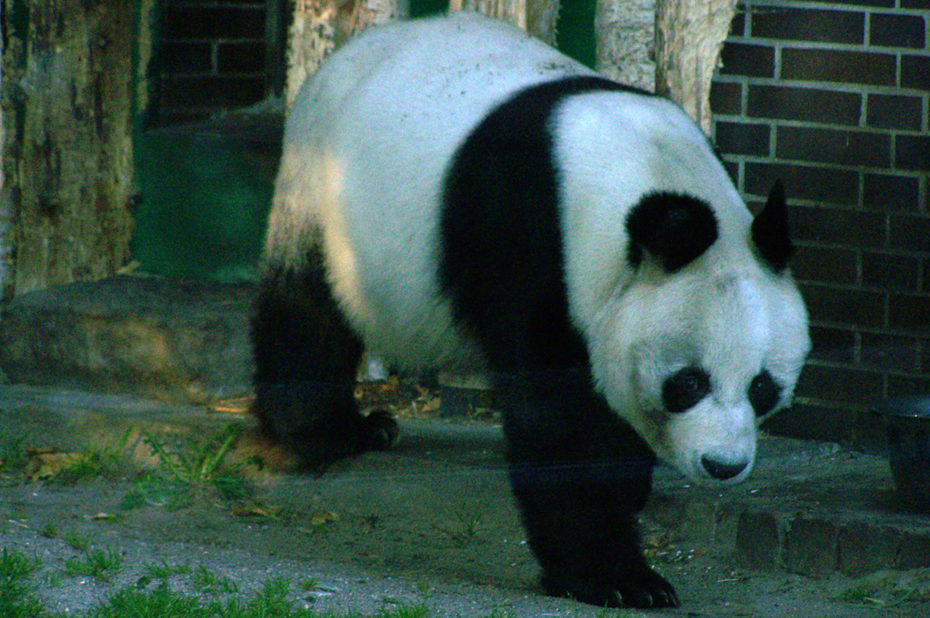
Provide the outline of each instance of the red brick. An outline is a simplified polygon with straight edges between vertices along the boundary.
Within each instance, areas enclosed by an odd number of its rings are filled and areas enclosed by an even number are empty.
[[[751,33],[753,37],[821,42],[829,42],[855,44],[864,43],[865,15],[859,12],[820,10],[788,9],[762,6],[751,11]]]
[[[891,216],[889,230],[889,245],[892,249],[930,254],[930,218],[926,215],[913,215],[901,213],[896,213]]]
[[[922,98],[914,96],[908,96],[869,94],[867,102],[867,124],[872,127],[889,128],[909,130],[921,130],[921,118]]]
[[[920,56],[906,55],[901,57],[901,87],[906,88],[922,90],[930,90],[930,56]]]
[[[237,6],[202,7],[194,6],[169,6],[164,9],[162,30],[164,39],[227,39],[232,38],[264,40],[265,14],[264,8],[249,5]]]
[[[825,361],[835,363],[852,364],[856,359],[856,332],[847,328],[837,328],[814,325],[810,329],[812,348],[810,355],[811,360]]]
[[[832,283],[853,285],[858,282],[858,252],[847,248],[829,247],[813,245],[799,245],[791,263],[792,272],[796,279],[815,282]]]
[[[863,367],[881,370],[916,371],[918,364],[917,357],[918,349],[915,339],[908,337],[869,333],[862,333],[860,359]]]
[[[889,325],[892,329],[926,331],[930,323],[930,295],[900,294],[892,294],[889,303]]]
[[[918,286],[920,262],[918,258],[908,255],[868,252],[864,252],[862,258],[862,282],[864,286],[887,290],[908,291],[916,291]]]
[[[895,562],[901,543],[901,533],[893,528],[858,522],[842,524],[839,529],[838,544],[838,570],[849,576],[859,576],[868,574],[882,569],[886,569]]]
[[[907,397],[921,395],[925,395],[930,392],[930,378],[926,375],[912,375],[908,376],[895,374],[891,374],[888,378],[887,398]],[[924,558],[930,560],[930,553]]]
[[[856,206],[859,201],[859,172],[812,165],[802,165],[775,163],[745,163],[745,190],[748,194],[766,196],[774,182],[780,178],[783,182],[789,199],[809,200],[824,204]]]
[[[878,329],[884,328],[885,294],[877,291],[869,291],[809,283],[802,283],[800,287],[810,315],[811,320],[836,326],[841,325]]]
[[[735,154],[761,156],[769,156],[770,132],[770,125],[761,123],[748,123],[726,122],[720,121],[715,124],[714,141],[720,151],[727,154]]]
[[[774,47],[768,46],[739,43],[728,41],[721,51],[721,61],[722,65],[719,70],[721,74],[757,77],[775,77],[775,66],[774,62],[775,54]]]
[[[837,366],[828,366],[810,362],[802,373],[796,388],[796,396],[816,399],[825,402],[850,404],[860,406],[867,402],[878,401],[884,397],[884,381],[882,372]]]
[[[789,210],[791,217],[791,229],[793,237],[801,241],[828,243],[850,247],[880,249],[886,245],[886,216],[882,213],[847,209],[804,206],[792,206]]]
[[[898,134],[895,139],[895,166],[899,169],[912,170],[925,172],[930,170],[930,136],[926,135],[916,135]]]
[[[781,77],[785,79],[892,86],[896,86],[896,57],[890,54],[850,51],[840,51],[824,49],[801,49],[787,48],[782,50],[781,63]]]
[[[813,577],[822,577],[830,574],[837,568],[837,540],[838,532],[836,524],[831,521],[810,519],[803,517],[796,517],[789,522],[785,537],[784,560],[787,571]]]
[[[873,46],[882,46],[921,49],[925,47],[926,31],[925,22],[923,16],[873,13],[870,17],[870,23],[869,44]]]
[[[849,125],[858,126],[861,108],[861,95],[857,93],[808,88],[761,85],[751,85],[747,97],[747,116],[754,117],[817,122],[835,125]]]
[[[770,513],[757,513],[745,512],[740,515],[737,526],[735,557],[742,567],[751,569],[766,570],[771,570],[779,567],[780,541],[780,533],[778,523]]]
[[[715,115],[735,115],[742,113],[742,84],[734,83],[721,82],[716,80],[712,82],[710,96],[711,109]]]
[[[889,167],[891,160],[891,139],[889,135],[880,133],[790,126],[779,126],[777,130],[776,145],[776,157],[780,159],[795,160],[840,164],[853,166],[864,165],[870,167]]]
[[[864,177],[863,206],[867,208],[889,211],[918,211],[920,204],[920,186],[919,179],[915,176],[911,176],[888,174],[877,174],[866,173]]]

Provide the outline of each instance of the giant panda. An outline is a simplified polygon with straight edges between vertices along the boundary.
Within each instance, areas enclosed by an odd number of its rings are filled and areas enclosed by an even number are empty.
[[[635,520],[648,495],[657,455],[691,478],[712,484],[740,482],[753,469],[758,421],[788,404],[809,347],[805,307],[787,268],[791,250],[783,190],[776,184],[760,213],[753,218],[703,132],[671,101],[611,82],[509,25],[468,12],[371,28],[334,53],[303,86],[288,116],[263,258],[262,277],[252,328],[256,368],[254,409],[264,429],[313,464],[391,445],[398,427],[388,413],[359,414],[352,389],[363,348],[402,370],[438,369],[489,374],[500,393],[510,481],[547,592],[599,605],[650,607],[678,605],[674,587],[648,566],[642,555]]]

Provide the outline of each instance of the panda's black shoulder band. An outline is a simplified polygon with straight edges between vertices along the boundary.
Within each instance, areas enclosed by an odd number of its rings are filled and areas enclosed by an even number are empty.
[[[641,265],[645,251],[658,260],[666,272],[673,273],[687,265],[704,253],[718,238],[717,221],[709,205],[696,197],[672,192],[653,192],[644,196],[628,215],[626,225],[630,240],[627,258],[633,267]]]

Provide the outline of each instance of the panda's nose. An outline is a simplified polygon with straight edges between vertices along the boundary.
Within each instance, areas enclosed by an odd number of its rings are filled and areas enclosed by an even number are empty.
[[[701,458],[701,462],[707,472],[714,478],[720,480],[728,480],[740,474],[748,465],[748,461],[727,461],[718,459],[704,454]]]

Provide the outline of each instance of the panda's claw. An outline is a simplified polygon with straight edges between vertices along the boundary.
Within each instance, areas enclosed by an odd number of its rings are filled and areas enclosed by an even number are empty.
[[[648,568],[618,584],[617,588],[625,606],[640,608],[679,607],[679,600],[673,586],[655,571]]]
[[[629,607],[641,609],[679,606],[679,600],[673,587],[661,576],[647,567],[644,571],[629,575],[623,580],[617,582],[613,585],[604,583],[596,584],[578,581],[573,578],[555,577],[551,575],[544,576],[542,581],[543,585],[549,595],[567,597],[577,601],[603,607]]]

